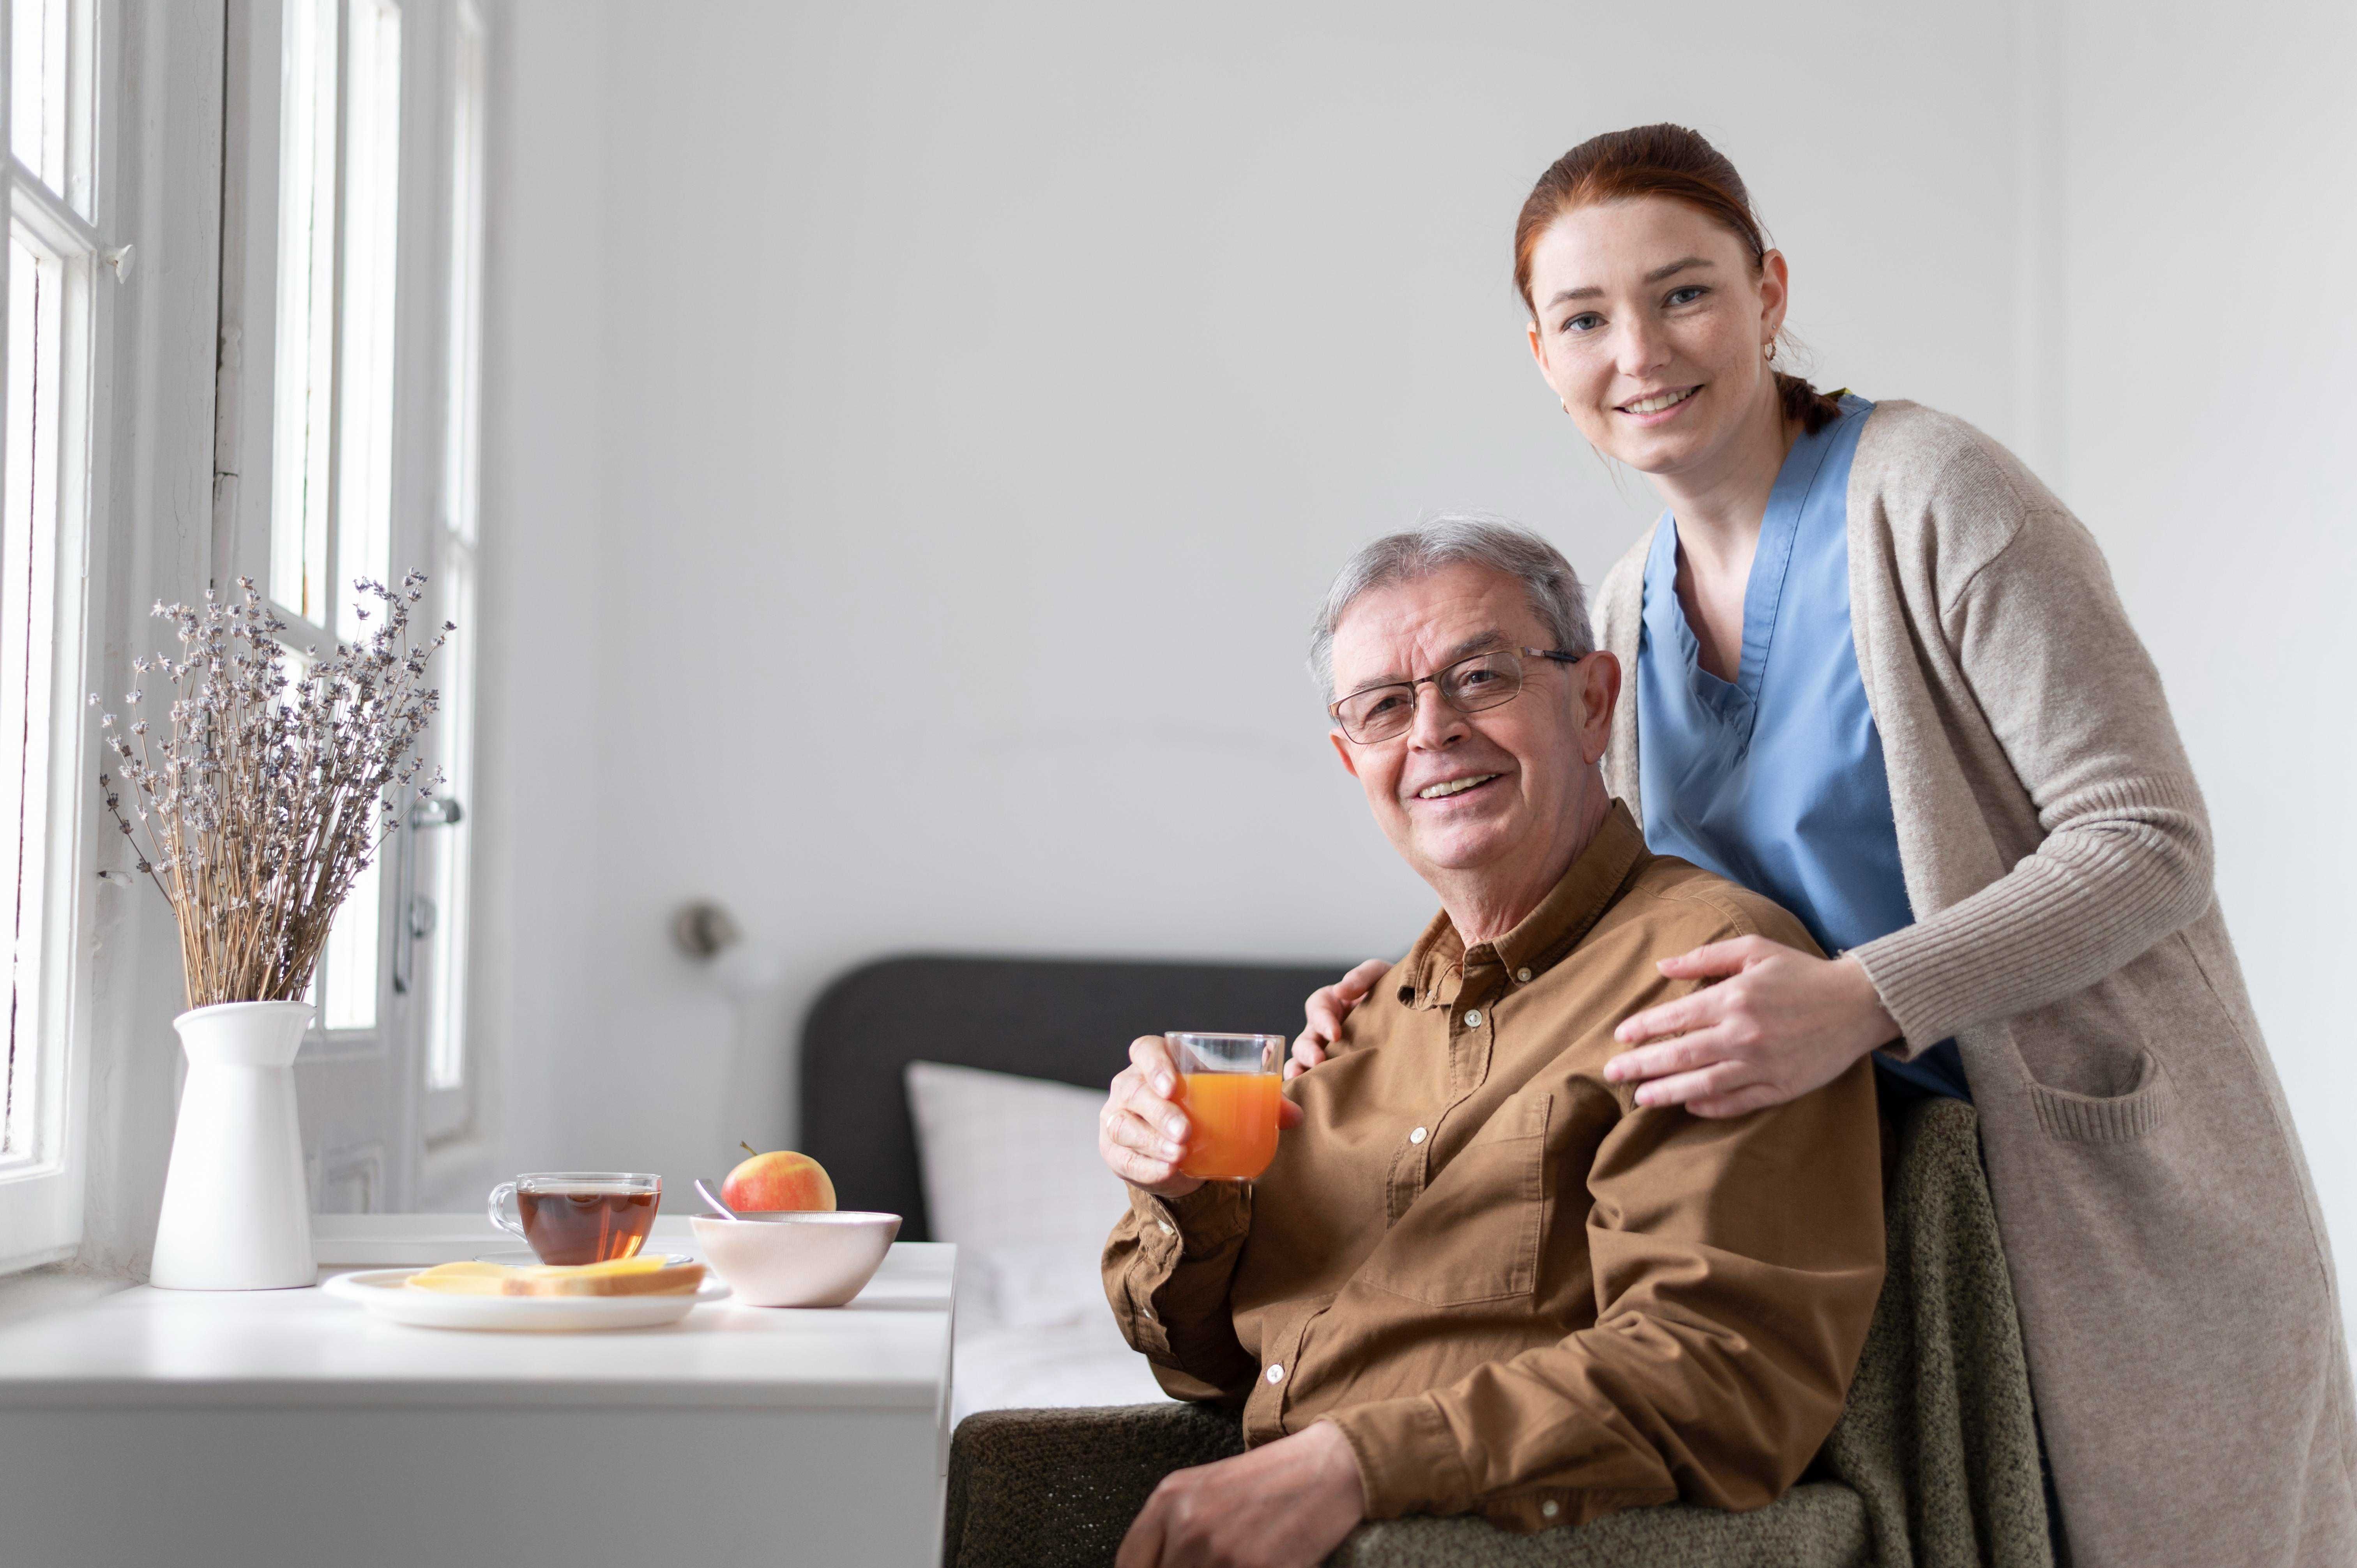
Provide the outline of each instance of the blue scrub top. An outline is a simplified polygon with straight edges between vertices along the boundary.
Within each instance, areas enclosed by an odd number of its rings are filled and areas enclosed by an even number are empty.
[[[1794,444],[1771,490],[1746,591],[1741,658],[1733,684],[1706,671],[1675,591],[1678,538],[1674,516],[1661,519],[1646,564],[1636,689],[1645,836],[1652,851],[1682,857],[1770,897],[1794,913],[1827,953],[1841,953],[1911,923],[1881,744],[1857,666],[1850,618],[1846,524],[1848,476],[1870,402],[1844,396],[1840,419]],[[1971,1098],[1955,1044],[1945,1040],[1907,1063],[1878,1052],[1874,1059],[1890,1089]]]

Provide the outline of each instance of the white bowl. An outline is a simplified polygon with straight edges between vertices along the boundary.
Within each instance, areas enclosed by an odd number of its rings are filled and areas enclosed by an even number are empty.
[[[899,1215],[856,1211],[782,1211],[742,1213],[734,1220],[709,1215],[692,1217],[691,1226],[706,1261],[725,1278],[739,1302],[760,1306],[830,1307],[843,1305],[856,1296],[878,1269],[902,1222]]]

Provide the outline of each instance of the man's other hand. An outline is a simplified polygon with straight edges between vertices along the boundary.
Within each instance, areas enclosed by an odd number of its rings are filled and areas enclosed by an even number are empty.
[[[1356,966],[1337,983],[1316,990],[1305,1003],[1306,1029],[1294,1042],[1283,1076],[1288,1080],[1324,1062],[1329,1049],[1340,1036],[1344,1019],[1393,967],[1389,961],[1368,960]]]
[[[1157,1035],[1135,1039],[1130,1049],[1130,1065],[1114,1079],[1100,1121],[1100,1152],[1109,1167],[1125,1181],[1158,1197],[1179,1198],[1200,1187],[1203,1182],[1178,1170],[1191,1128],[1179,1097],[1179,1081],[1166,1038]],[[1281,1099],[1277,1107],[1280,1131],[1298,1124],[1304,1115],[1298,1104]]]
[[[1364,1493],[1355,1457],[1338,1426],[1321,1420],[1300,1432],[1230,1459],[1173,1473],[1158,1485],[1125,1536],[1114,1568],[1316,1568],[1365,1514]]]

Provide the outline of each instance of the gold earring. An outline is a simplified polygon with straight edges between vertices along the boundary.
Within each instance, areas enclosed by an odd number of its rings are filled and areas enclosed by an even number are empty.
[[[1775,359],[1777,351],[1777,344],[1771,339],[1765,346],[1766,359],[1768,362],[1772,363]]]

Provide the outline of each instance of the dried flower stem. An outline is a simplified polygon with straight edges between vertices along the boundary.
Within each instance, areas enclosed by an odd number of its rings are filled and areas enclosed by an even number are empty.
[[[422,686],[427,661],[457,628],[447,622],[429,644],[413,649],[407,628],[425,578],[413,571],[396,590],[363,578],[355,586],[382,602],[384,618],[372,633],[322,653],[307,649],[300,675],[289,678],[280,621],[248,577],[227,606],[209,588],[202,607],[157,602],[153,614],[176,623],[181,655],[134,659],[138,674],[161,673],[173,686],[168,735],[149,745],[149,721],[135,717],[124,736],[112,712],[99,721],[133,811],[127,817],[113,775],[100,774],[106,806],[133,847],[138,867],[166,897],[178,918],[188,1004],[301,999],[309,988],[339,907],[406,814],[396,802],[425,797],[442,782],[439,769],[425,779],[414,750],[439,703],[438,691]],[[124,696],[135,714],[145,693],[136,688]]]

